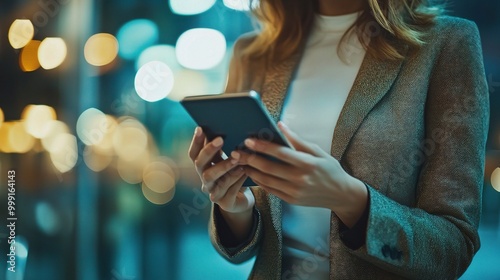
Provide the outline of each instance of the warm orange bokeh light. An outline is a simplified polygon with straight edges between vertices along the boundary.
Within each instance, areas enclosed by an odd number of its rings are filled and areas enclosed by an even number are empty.
[[[105,33],[100,33],[94,35],[88,39],[85,45],[84,50],[84,55],[87,62],[92,65],[97,66],[104,66],[111,63],[117,57],[118,53],[118,41],[113,35]]]
[[[27,72],[31,72],[36,70],[40,68],[40,64],[38,60],[38,50],[41,43],[41,41],[35,40],[31,40],[21,51],[19,58],[19,64],[22,71]]]

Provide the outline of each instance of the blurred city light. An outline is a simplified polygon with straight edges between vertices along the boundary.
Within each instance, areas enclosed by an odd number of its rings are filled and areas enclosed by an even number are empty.
[[[147,151],[148,138],[146,129],[141,123],[136,120],[131,118],[128,118],[121,121],[116,128],[113,137],[113,145],[115,152],[120,158],[120,159],[128,162],[135,161],[142,155]]]
[[[165,98],[172,90],[174,86],[174,75],[172,71],[165,63],[158,61],[153,61],[145,64],[139,69],[135,77],[135,89],[140,98],[149,102],[155,102]]]
[[[12,122],[12,126],[10,127],[9,134],[9,140],[10,144],[9,145],[13,153],[25,153],[32,149],[34,145],[35,141],[32,135],[31,135],[26,132],[24,124],[19,121],[15,121],[17,122]]]
[[[492,172],[491,179],[491,184],[494,189],[498,192],[500,192],[500,167],[498,167]]]
[[[144,183],[142,185],[142,191],[145,198],[152,203],[158,205],[162,205],[167,203],[171,201],[173,198],[175,194],[175,185],[171,184],[171,182],[173,181],[167,181],[169,182],[164,182],[170,184],[164,187],[168,189],[169,190],[163,193],[157,193],[152,190]]]
[[[137,184],[141,182],[142,181],[142,177],[143,169],[146,163],[141,161],[128,162],[120,159],[118,159],[116,167],[117,170],[119,175],[122,179],[124,181],[130,184]]]
[[[41,43],[41,41],[35,40],[31,40],[21,51],[19,58],[19,64],[22,71],[27,72],[31,72],[36,70],[40,67],[40,63],[38,59],[38,50]]]
[[[166,97],[169,99],[174,101],[178,101],[182,100],[185,96],[200,95],[207,94],[208,86],[208,81],[206,77],[201,73],[197,71],[185,69],[174,73],[175,83],[171,93]]]
[[[154,160],[144,167],[143,176],[144,178],[149,172],[160,171],[165,172],[171,176],[177,183],[178,179],[179,181],[180,173],[175,162],[169,158],[165,157],[159,157]]]
[[[27,132],[36,138],[42,138],[46,136],[48,132],[47,129],[49,128],[45,126],[49,121],[56,120],[56,112],[52,107],[44,105],[27,105],[24,109],[21,115],[22,120],[24,121],[25,128]]]
[[[56,234],[59,230],[61,226],[57,212],[51,205],[45,202],[37,202],[35,209],[35,216],[36,222],[38,226],[44,233],[48,235],[52,235]]]
[[[144,50],[139,56],[136,62],[136,69],[138,70],[147,63],[154,61],[158,61],[164,63],[174,72],[178,71],[183,67],[178,63],[175,52],[175,47],[170,45],[154,45]]]
[[[103,141],[105,135],[109,129],[106,115],[98,109],[94,108],[89,108],[82,113],[77,120],[76,131],[79,138],[84,144],[89,145],[96,145]]]
[[[10,135],[10,131],[13,124],[12,122],[4,122],[0,127],[0,151],[6,153],[10,153],[12,152],[12,148],[10,145],[10,138],[9,140]]]
[[[98,146],[86,146],[83,155],[83,159],[88,168],[95,172],[99,172],[103,170],[108,167],[111,163],[113,159],[113,156],[109,154],[105,154],[99,153],[97,149],[95,148]]]
[[[93,146],[93,150],[98,153],[104,155],[114,155],[113,140],[114,133],[116,128],[118,124],[114,116],[109,115],[105,115],[105,120],[104,124],[105,124],[101,129],[104,135],[103,136],[100,141],[96,143],[97,144]]]
[[[187,68],[195,70],[204,70],[212,68],[218,65],[223,60],[226,50],[226,40],[223,34],[217,30],[206,28],[196,28],[185,31],[178,39],[176,45],[176,55],[177,59],[181,65]]]
[[[250,1],[252,0],[223,0],[224,5],[229,8],[234,10],[243,11],[249,11],[250,9]],[[252,7],[256,7],[258,5],[258,1],[254,0],[252,2]]]
[[[216,0],[169,0],[169,5],[172,12],[179,15],[193,15],[203,13],[209,9],[215,4]]]
[[[119,54],[122,58],[131,60],[136,59],[143,50],[153,45],[158,42],[159,36],[159,32],[158,28],[156,24],[150,20],[144,19],[135,19],[124,24],[119,30],[117,34],[117,38],[119,45]]]
[[[44,39],[41,43],[38,49],[38,59],[40,64],[42,68],[48,70],[56,68],[61,65],[64,61],[66,57],[67,53],[67,48],[66,44],[62,38],[49,37]]]
[[[48,152],[52,152],[58,149],[59,148],[55,146],[55,140],[59,134],[65,133],[69,133],[70,131],[68,127],[64,122],[57,120],[48,120],[43,126],[44,135],[41,139],[41,143],[44,149],[48,151]]]
[[[4,121],[4,114],[2,109],[0,107],[0,127],[1,127]]]
[[[60,133],[54,140],[54,147],[57,147],[52,151],[50,153],[50,157],[52,162],[54,166],[59,172],[64,173],[69,171],[76,165],[78,158],[78,151],[77,140],[75,136],[71,134],[67,133]]]
[[[117,57],[119,48],[117,39],[113,35],[105,33],[100,33],[92,36],[88,39],[85,45],[84,50],[84,55],[87,62],[92,65],[97,66],[104,66],[111,63]]]
[[[143,181],[145,185],[146,186],[154,192],[157,193],[162,194],[168,192],[175,184],[175,180],[172,175],[167,173],[166,171],[158,170],[148,172],[143,178]]]
[[[14,49],[18,49],[22,48],[28,44],[32,40],[34,36],[34,27],[30,20],[26,19],[16,19],[10,27],[8,35],[8,39],[11,45]]]

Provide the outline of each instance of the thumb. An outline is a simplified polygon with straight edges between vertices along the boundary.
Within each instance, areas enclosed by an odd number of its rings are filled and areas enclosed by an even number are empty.
[[[280,130],[296,150],[299,151],[303,152],[316,156],[322,156],[324,155],[324,151],[317,145],[307,141],[299,137],[295,132],[291,131],[289,127],[284,123],[282,121],[278,121],[278,126]]]

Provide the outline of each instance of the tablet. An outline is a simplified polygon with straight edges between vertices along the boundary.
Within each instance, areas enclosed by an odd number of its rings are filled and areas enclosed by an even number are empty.
[[[263,104],[258,93],[253,91],[238,93],[229,93],[213,95],[208,95],[190,96],[185,98],[180,102],[194,120],[203,130],[209,141],[219,136],[224,139],[224,144],[222,150],[226,155],[230,155],[231,151],[238,150],[250,151],[244,145],[245,138],[255,138],[272,142],[281,145],[292,147],[280,131]],[[244,182],[243,186],[255,186],[256,184],[249,178]],[[272,160],[276,159],[263,155]]]

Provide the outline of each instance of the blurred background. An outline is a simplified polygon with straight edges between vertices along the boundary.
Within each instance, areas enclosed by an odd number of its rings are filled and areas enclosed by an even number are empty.
[[[218,255],[210,244],[207,231],[210,201],[199,189],[200,183],[186,154],[195,125],[177,102],[186,95],[221,93],[224,87],[233,44],[238,36],[254,28],[247,10],[248,0],[1,0],[0,8],[0,221],[8,225],[8,218],[16,218],[16,273],[9,272],[7,239],[11,231],[5,225],[0,227],[0,279],[246,279],[253,261],[237,266],[229,264]],[[494,0],[448,1],[449,13],[475,21],[481,33],[491,101],[491,121],[487,155],[481,227],[482,247],[463,279],[500,279],[500,130],[500,2]],[[8,186],[15,183],[15,208],[8,212]],[[15,177],[8,178],[8,171],[15,171]]]

